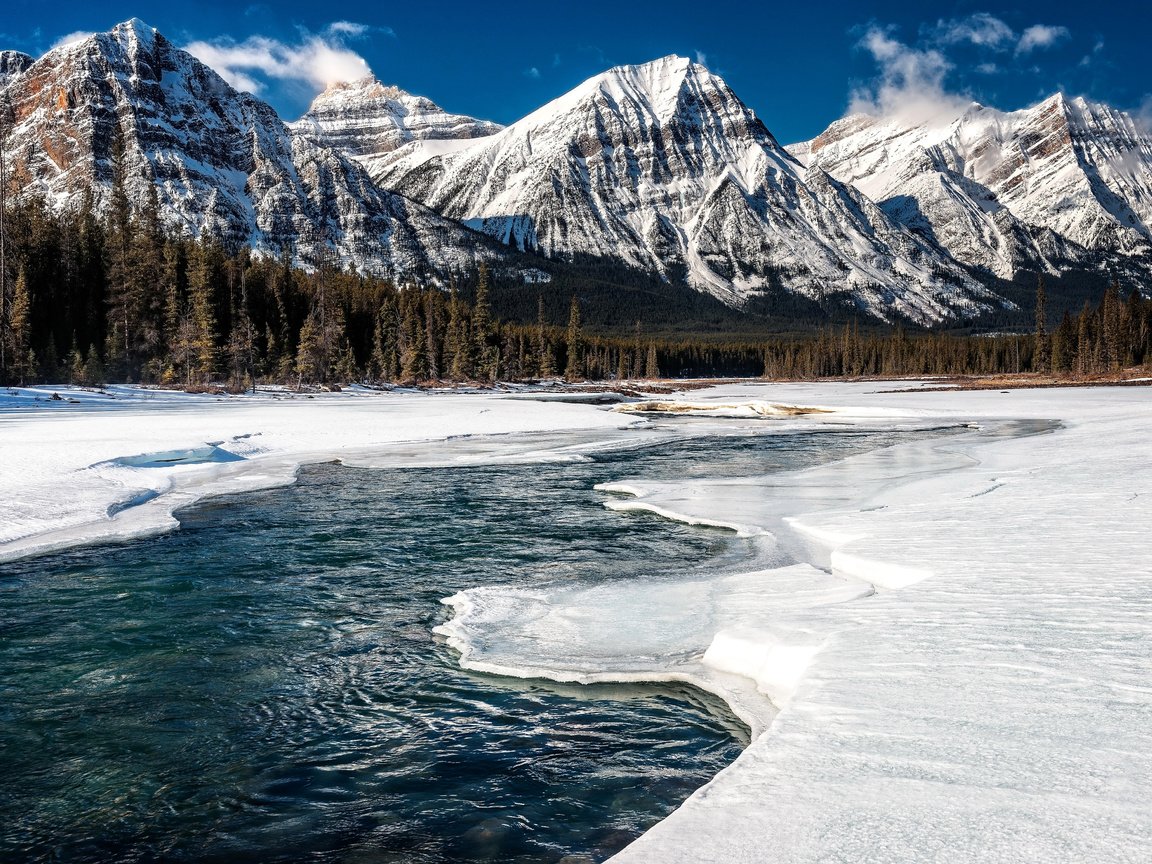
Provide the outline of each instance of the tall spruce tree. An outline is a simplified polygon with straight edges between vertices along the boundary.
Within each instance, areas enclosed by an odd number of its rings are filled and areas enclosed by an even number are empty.
[[[1091,334],[1091,306],[1086,300],[1077,319],[1076,366],[1076,373],[1079,377],[1093,372],[1092,363],[1093,348]]]
[[[1051,362],[1050,345],[1046,329],[1046,293],[1043,275],[1039,275],[1037,279],[1033,360],[1033,371],[1044,373],[1050,371]]]
[[[548,336],[548,329],[545,312],[544,296],[538,295],[537,321],[534,335],[535,339],[534,349],[536,364],[536,373],[540,379],[545,379],[555,377],[557,371],[555,358]]]
[[[413,287],[409,287],[401,293],[400,348],[400,378],[402,382],[415,383],[426,380],[427,376],[425,341],[425,329],[420,313],[419,291]]]
[[[1104,350],[1104,365],[1110,369],[1119,369],[1126,359],[1123,335],[1124,323],[1123,324],[1124,306],[1121,298],[1119,281],[1115,277],[1105,292],[1101,315]]]
[[[445,362],[448,367],[448,375],[452,380],[461,381],[471,378],[474,370],[474,355],[463,304],[454,286],[450,291],[449,312],[445,350],[446,355]]]
[[[125,381],[133,380],[136,369],[133,348],[139,316],[139,299],[133,264],[132,221],[132,208],[127,189],[127,159],[125,142],[119,122],[115,122],[110,144],[110,153],[112,176],[111,201],[108,213],[109,252],[108,339],[106,354],[110,364],[114,364]]]
[[[494,341],[492,317],[489,297],[490,275],[487,265],[482,263],[479,268],[476,296],[472,314],[472,338],[475,355],[475,372],[478,379],[486,381],[495,381],[499,370],[499,353]]]
[[[646,357],[645,378],[651,380],[660,378],[660,371],[658,363],[657,348],[655,342],[650,342],[648,348]]]
[[[577,296],[573,295],[570,307],[570,313],[567,331],[567,360],[565,368],[565,381],[572,382],[583,380],[585,373],[583,358],[583,341],[581,329],[581,318],[579,301]]]
[[[441,296],[439,291],[433,291],[424,292],[424,319],[425,329],[424,338],[426,359],[425,363],[427,378],[432,381],[439,380],[442,370],[442,358],[444,335],[442,328],[442,317],[439,302]]]
[[[25,270],[21,267],[15,282],[10,300],[9,317],[7,333],[7,347],[12,369],[21,385],[36,373],[34,357],[31,353],[30,340],[30,318],[32,305]]]
[[[217,359],[216,332],[213,291],[214,270],[211,252],[204,242],[197,244],[189,278],[189,297],[185,336],[187,342],[189,367],[186,373],[191,383],[205,384],[210,381],[215,372]]]

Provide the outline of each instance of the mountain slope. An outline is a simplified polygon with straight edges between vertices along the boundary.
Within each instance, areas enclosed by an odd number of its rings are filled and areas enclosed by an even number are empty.
[[[6,149],[15,184],[27,194],[40,194],[57,208],[70,207],[91,188],[104,203],[113,178],[117,141],[122,143],[125,187],[137,206],[146,201],[152,184],[157,186],[163,222],[191,236],[209,234],[275,254],[287,246],[304,265],[332,259],[379,275],[441,274],[472,267],[477,257],[491,258],[498,254],[478,235],[406,199],[378,188],[359,165],[340,152],[291,133],[269,105],[230,87],[220,76],[135,18],[109,31],[52,51],[30,65],[18,60],[9,65],[24,68],[8,77],[2,94],[13,106],[16,121]]]
[[[841,298],[878,317],[903,316],[923,322],[978,310],[995,299],[951,260],[901,226],[863,196],[819,170],[808,171],[788,153],[718,76],[684,58],[668,57],[645,65],[619,67],[592,79],[497,134],[474,141],[416,141],[372,164],[377,181],[509,244],[559,258],[581,255],[608,257],[691,284],[737,306],[765,289],[782,288],[814,298]]]
[[[1128,115],[1104,105],[1057,95],[1032,108],[1008,113],[975,104],[952,122],[912,126],[896,118],[875,118],[858,115],[836,122],[817,138],[788,149],[801,160],[861,189],[901,222],[938,243],[959,260],[1008,279],[1021,268],[1059,270],[1148,257],[1152,252],[1152,139]]]

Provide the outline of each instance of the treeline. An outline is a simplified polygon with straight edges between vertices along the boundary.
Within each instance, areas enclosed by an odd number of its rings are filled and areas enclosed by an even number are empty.
[[[1086,303],[1076,316],[1066,310],[1058,327],[1049,330],[1043,280],[1039,281],[1036,299],[1036,326],[1032,333],[1006,333],[977,336],[956,336],[943,333],[909,334],[897,327],[889,332],[861,335],[855,326],[821,330],[814,338],[769,344],[764,349],[764,376],[774,378],[809,378],[853,376],[974,375],[1037,373],[1065,377],[1088,377],[1108,374],[1131,366],[1152,365],[1152,302],[1133,289],[1125,298],[1117,281],[1106,288],[1097,304]]]
[[[294,267],[287,252],[278,260],[252,255],[249,249],[230,251],[217,243],[172,237],[163,232],[155,198],[135,214],[124,197],[115,195],[108,219],[97,218],[91,196],[60,216],[39,202],[27,199],[9,208],[4,223],[6,278],[0,280],[0,382],[62,381],[86,384],[128,381],[196,388],[218,383],[239,390],[259,381],[288,383],[477,381],[484,382],[564,375],[570,378],[657,375],[654,343],[584,338],[578,302],[572,304],[567,328],[546,321],[541,297],[536,322],[527,326],[495,320],[491,310],[488,272],[480,270],[474,284],[451,288],[403,285],[326,265],[310,272]]]
[[[637,322],[627,335],[593,336],[582,327],[579,283],[572,282],[566,327],[556,320],[555,285],[536,286],[536,319],[501,321],[494,315],[489,274],[483,270],[456,287],[404,285],[326,265],[310,272],[294,267],[287,252],[277,259],[214,243],[170,236],[163,230],[155,197],[135,211],[116,183],[107,217],[99,218],[90,195],[59,215],[31,197],[12,203],[4,212],[0,249],[0,384],[67,381],[87,385],[126,381],[194,388],[222,386],[238,391],[261,381],[301,385],[356,381],[373,383],[488,382],[564,376],[570,380],[732,376],[791,378],[874,375],[979,374],[1042,371],[1065,375],[1090,375],[1152,360],[1149,338],[1152,304],[1134,291],[1125,299],[1114,284],[1097,303],[1068,316],[1050,333],[1044,328],[1044,291],[1038,293],[1036,333],[983,337],[873,329],[863,333],[854,323],[803,337],[729,340],[715,333],[685,339],[649,338]]]

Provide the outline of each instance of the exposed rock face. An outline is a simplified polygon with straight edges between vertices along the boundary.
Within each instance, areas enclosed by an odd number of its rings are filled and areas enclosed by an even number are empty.
[[[40,194],[59,209],[70,206],[89,189],[104,201],[113,178],[115,141],[122,143],[126,188],[132,201],[143,204],[153,183],[157,185],[164,223],[191,236],[209,234],[276,254],[288,246],[305,265],[331,259],[382,275],[444,274],[473,266],[475,259],[496,257],[492,245],[465,228],[374,184],[362,167],[342,153],[291,133],[270,106],[229,86],[220,76],[135,18],[109,31],[54,50],[10,78],[2,93],[12,104],[16,121],[6,151],[16,185],[26,193]]]
[[[975,104],[952,122],[912,126],[899,120],[853,116],[837,122],[815,139],[789,148],[799,159],[861,189],[901,222],[938,243],[961,262],[1007,277],[1023,267],[1055,271],[1070,266],[1114,264],[1124,259],[1145,260],[1152,256],[1152,138],[1124,113],[1104,105],[1057,95],[1030,109],[1007,113]]]
[[[305,135],[354,157],[371,170],[379,158],[414,140],[450,140],[473,139],[494,134],[504,128],[499,124],[462,115],[449,114],[429,99],[410,94],[396,87],[382,85],[375,77],[369,76],[355,82],[333,84],[316,98],[303,118],[291,125],[295,133]]]
[[[579,253],[611,257],[674,278],[686,276],[690,283],[736,306],[766,287],[780,287],[816,298],[839,296],[880,317],[898,314],[925,322],[976,309],[993,299],[952,260],[890,218],[864,196],[819,170],[808,171],[783,149],[755,115],[718,76],[684,58],[670,57],[644,65],[620,67],[594,78],[499,133],[474,141],[415,141],[372,164],[377,181],[511,245],[562,258]]]
[[[33,57],[16,51],[6,50],[0,52],[0,88],[4,87],[12,80],[24,72],[34,61]]]

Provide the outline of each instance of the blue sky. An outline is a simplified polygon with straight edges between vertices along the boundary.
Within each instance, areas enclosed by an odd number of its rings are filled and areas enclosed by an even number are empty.
[[[39,54],[70,33],[108,29],[119,21],[138,16],[179,45],[195,45],[235,81],[255,90],[289,120],[299,115],[326,78],[370,69],[383,81],[432,98],[447,109],[509,123],[610,65],[641,62],[672,53],[698,58],[721,75],[784,143],[812,137],[852,106],[884,109],[969,98],[1010,110],[1029,105],[1058,90],[1097,99],[1152,117],[1152,66],[1149,62],[1152,3],[942,2],[911,10],[908,2],[734,2],[730,0],[519,3],[419,2],[217,2],[99,2],[8,0],[0,19],[0,46]]]

